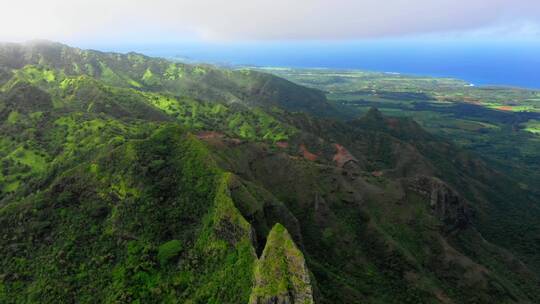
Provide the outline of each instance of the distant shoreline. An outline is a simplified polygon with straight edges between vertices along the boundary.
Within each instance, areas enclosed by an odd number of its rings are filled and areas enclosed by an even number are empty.
[[[504,45],[495,42],[473,43],[454,41],[439,43],[412,41],[379,42],[375,41],[347,42],[330,44],[314,43],[290,43],[286,42],[241,44],[183,43],[155,45],[91,45],[91,48],[107,51],[128,52],[133,51],[150,56],[191,63],[205,63],[229,67],[245,66],[308,69],[318,69],[353,70],[398,73],[402,75],[420,76],[424,77],[460,79],[480,87],[502,87],[540,90],[540,61],[537,56],[540,52],[540,43],[523,43]]]
[[[273,70],[279,71],[280,70],[323,70],[341,72],[359,72],[377,74],[383,74],[400,76],[404,77],[423,78],[444,79],[455,80],[464,82],[464,86],[482,88],[498,88],[517,89],[533,91],[540,91],[540,87],[537,88],[503,84],[479,84],[473,83],[461,78],[449,76],[437,76],[425,74],[394,72],[370,70],[350,68],[313,67],[299,67],[277,66],[267,66],[245,65],[227,65],[230,67],[240,69],[244,68],[270,71]]]

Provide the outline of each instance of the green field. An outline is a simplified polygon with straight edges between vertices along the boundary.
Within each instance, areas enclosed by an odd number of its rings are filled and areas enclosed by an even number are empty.
[[[324,91],[330,101],[347,120],[361,116],[372,107],[377,107],[382,113],[393,116],[404,116],[413,118],[429,131],[445,138],[475,152],[509,174],[517,175],[528,188],[540,190],[540,91],[506,87],[475,87],[462,80],[447,78],[437,78],[352,70],[264,68],[262,70],[288,79],[296,83]]]

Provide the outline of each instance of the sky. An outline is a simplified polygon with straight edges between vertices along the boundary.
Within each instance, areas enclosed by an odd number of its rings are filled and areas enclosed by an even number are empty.
[[[34,39],[45,39],[78,44],[87,44],[95,42],[136,43],[171,42],[183,40],[228,42],[251,41],[328,41],[422,37],[429,39],[509,39],[538,40],[540,36],[540,0],[283,0],[91,0],[0,0],[0,41],[22,41]]]

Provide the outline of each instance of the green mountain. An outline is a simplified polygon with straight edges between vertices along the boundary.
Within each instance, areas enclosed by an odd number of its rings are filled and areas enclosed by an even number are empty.
[[[537,194],[521,187],[518,179],[502,172],[473,153],[428,132],[410,118],[388,117],[376,109],[350,120],[320,92],[259,71],[222,69],[205,65],[188,65],[131,53],[121,54],[82,50],[55,43],[0,44],[0,298],[3,303],[540,303],[540,245],[538,220],[540,213]]]

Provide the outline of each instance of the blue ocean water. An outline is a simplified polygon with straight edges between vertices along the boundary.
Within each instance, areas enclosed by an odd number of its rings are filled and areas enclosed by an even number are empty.
[[[320,42],[262,42],[240,43],[214,43],[188,42],[164,44],[140,45],[135,44],[118,46],[104,45],[97,49],[123,52],[136,51],[148,55],[200,62],[235,65],[276,66],[282,67],[354,69],[443,77],[451,77],[465,80],[476,85],[502,85],[532,88],[540,88],[540,41],[468,41],[446,40],[439,41],[429,40],[400,39],[394,40]]]

